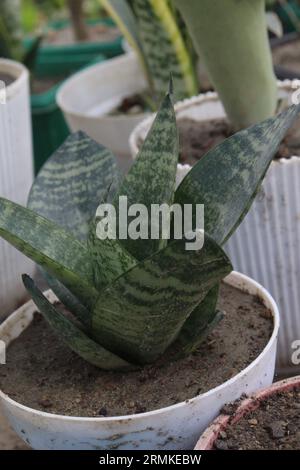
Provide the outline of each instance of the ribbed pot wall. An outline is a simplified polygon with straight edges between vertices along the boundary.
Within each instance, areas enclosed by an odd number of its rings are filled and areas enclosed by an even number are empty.
[[[0,196],[10,199],[20,204],[25,205],[33,177],[31,123],[29,93],[29,75],[26,69],[21,64],[11,61],[0,59],[0,80],[1,74],[8,74],[15,78],[14,82],[6,88],[6,103],[0,102]],[[22,273],[33,273],[33,263],[0,238],[0,319],[6,316],[22,303],[26,296],[21,277]]]

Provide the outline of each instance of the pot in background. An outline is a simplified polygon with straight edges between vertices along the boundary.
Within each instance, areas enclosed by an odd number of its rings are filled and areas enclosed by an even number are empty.
[[[0,390],[0,400],[5,415],[17,434],[34,449],[52,449],[59,450],[63,449],[84,450],[133,450],[137,449],[150,450],[166,450],[193,449],[199,435],[218,414],[223,405],[238,398],[244,393],[251,393],[272,383],[274,373],[277,339],[279,324],[279,314],[276,304],[268,292],[253,280],[239,273],[233,272],[224,281],[229,284],[260,298],[273,315],[274,325],[272,336],[262,352],[252,363],[233,377],[219,386],[205,393],[175,405],[144,413],[119,417],[95,418],[71,417],[47,413],[30,408],[15,401]],[[36,308],[33,301],[29,301],[6,320],[0,327],[0,338],[8,346],[10,342],[16,339],[31,323]],[[46,295],[52,303],[57,299],[49,290]]]
[[[226,431],[229,425],[234,424],[241,420],[244,416],[258,408],[263,401],[276,394],[279,392],[288,392],[296,388],[300,387],[300,376],[280,381],[256,393],[251,397],[244,400],[240,405],[236,411],[233,419],[230,423],[231,418],[227,415],[220,415],[206,430],[202,435],[196,445],[195,450],[201,451],[202,450],[213,450],[214,444],[222,431]]]
[[[281,314],[281,327],[279,335],[277,362],[277,372],[283,376],[300,374],[300,364],[296,364],[293,358],[296,342],[300,340],[300,291],[298,281],[300,277],[300,156],[293,156],[287,159],[273,160],[264,180],[260,191],[255,199],[249,212],[239,227],[224,247],[228,254],[235,269],[253,278],[267,289],[278,303]],[[216,93],[209,92],[175,104],[177,119],[188,118],[201,122],[226,118],[225,111]],[[149,130],[154,117],[152,115],[138,125],[130,137],[130,146],[133,158],[137,154],[139,144],[143,141]],[[291,96],[300,85],[299,80],[291,81],[278,82],[278,94],[280,99],[286,100],[291,105]],[[177,184],[182,180],[191,167],[187,165],[178,165]]]
[[[27,70],[22,64],[10,60],[0,59],[0,79],[2,74],[7,74],[15,80],[6,87],[5,91],[1,90],[0,111],[0,196],[9,199],[26,206],[27,196],[33,180],[33,160],[29,89],[29,74]],[[0,239],[0,320],[19,306],[28,297],[22,282],[21,275],[24,271],[33,274],[34,270],[34,264],[4,241]]]
[[[121,103],[123,99],[145,91],[147,84],[135,53],[130,52],[123,55],[93,66],[77,73],[67,80],[60,89],[57,96],[57,103],[62,110],[72,132],[82,130],[95,140],[111,150],[120,159],[121,167],[128,167],[131,161],[128,140],[130,134],[137,124],[146,117],[146,113],[131,114],[111,114]]]

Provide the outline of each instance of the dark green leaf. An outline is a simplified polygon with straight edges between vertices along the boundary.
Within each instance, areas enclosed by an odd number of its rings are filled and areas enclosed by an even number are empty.
[[[92,266],[87,249],[81,242],[76,239],[69,233],[52,222],[30,210],[0,197],[0,236],[6,240],[20,251],[30,258],[52,275],[58,278],[67,288],[90,308],[93,304],[98,293],[93,286]]]
[[[100,239],[97,235],[97,224],[100,220],[96,217],[91,223],[89,240],[88,241],[88,247],[93,265],[94,284],[99,290],[128,270],[137,264],[137,260],[132,256],[128,252],[120,243],[117,239]]]
[[[213,287],[200,304],[195,309],[188,318],[180,332],[179,336],[176,342],[181,354],[187,355],[196,350],[205,337],[209,330],[209,325],[214,324],[214,320],[217,314],[216,308],[219,290],[219,284],[218,286]]]
[[[203,299],[211,288],[226,275],[231,271],[231,265],[227,257],[220,247],[210,238],[206,236],[204,246],[200,251],[186,250],[186,238],[172,242],[163,250],[153,255],[117,279],[100,294],[93,313],[92,326],[95,336],[104,347],[108,347],[117,354],[135,363],[151,362],[164,352],[177,336],[184,323],[194,309]]]
[[[172,10],[166,1],[156,0],[133,0],[134,9],[137,17],[140,37],[144,52],[153,81],[155,90],[159,98],[163,96],[168,85],[169,77],[171,72],[174,80],[175,101],[197,94],[198,90],[196,75],[190,55],[174,16]]]
[[[149,88],[152,89],[152,79],[149,72],[142,45],[140,39],[137,23],[133,12],[128,4],[127,0],[102,0],[102,5],[113,19],[129,44],[133,49],[137,55],[139,59],[142,68],[147,79],[149,84]]]
[[[111,152],[97,143],[85,134],[80,131],[71,135],[46,163],[35,180],[29,196],[28,207],[38,213],[70,231],[76,237],[82,240],[87,238],[90,220],[95,216],[96,210],[108,187],[117,176],[118,172],[115,159]]]
[[[174,195],[175,180],[178,160],[178,136],[174,111],[172,103],[168,94],[163,101],[159,111],[148,135],[137,157],[128,174],[124,179],[116,195],[114,202],[118,216],[119,196],[127,196],[128,200],[128,207],[136,203],[145,205],[148,210],[148,214],[151,214],[151,208],[153,204],[172,204]],[[143,239],[133,240],[129,238],[120,241],[130,253],[135,257],[141,260],[152,254],[164,245],[165,240],[151,239],[150,234],[148,239]],[[150,233],[151,218],[149,215],[148,225]],[[127,224],[123,226],[127,231]],[[133,219],[128,218],[129,222]]]
[[[91,313],[63,284],[53,277],[46,272],[44,270],[42,273],[45,277],[50,287],[55,294],[63,305],[79,320],[80,320],[85,327],[90,328]]]
[[[218,243],[222,245],[231,235],[241,222],[248,211],[280,143],[286,133],[299,114],[300,105],[291,107],[282,113],[276,116],[235,134],[207,153],[191,170],[183,180],[176,192],[175,201],[180,203],[205,204],[205,230]]]
[[[112,353],[102,347],[93,340],[87,336],[85,332],[80,329],[75,323],[68,318],[49,302],[39,289],[35,285],[32,279],[28,276],[24,275],[23,280],[25,287],[45,319],[54,330],[57,335],[76,353],[85,360],[94,365],[102,369],[106,369],[110,370],[115,369],[119,370],[124,369],[130,369],[134,367],[124,360]]]

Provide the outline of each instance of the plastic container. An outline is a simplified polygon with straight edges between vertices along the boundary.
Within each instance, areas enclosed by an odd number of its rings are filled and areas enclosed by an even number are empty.
[[[194,447],[200,434],[219,413],[223,405],[238,398],[244,393],[251,393],[272,383],[274,373],[277,339],[279,324],[279,315],[277,307],[274,301],[267,291],[254,281],[239,273],[233,272],[224,280],[229,284],[260,298],[271,311],[274,321],[274,326],[271,338],[259,356],[247,367],[227,381],[205,393],[175,405],[144,413],[118,417],[97,418],[71,417],[43,412],[22,405],[0,391],[0,402],[3,406],[3,411],[17,434],[33,448],[38,449],[60,450],[64,449],[83,450],[186,450]],[[0,327],[0,339],[8,344],[19,336],[28,326],[31,322],[36,308],[34,303],[30,301],[9,317]],[[50,290],[46,295],[52,302],[57,300]]]
[[[107,42],[85,42],[66,45],[61,45],[43,44],[39,50],[35,69],[35,73],[40,77],[63,75],[68,75],[75,72],[96,59],[100,55],[109,58],[114,57],[123,53],[122,42],[122,37],[121,35],[113,41]],[[50,23],[49,27],[53,29],[61,29],[70,23],[66,20]],[[113,27],[114,23],[109,19],[105,20],[89,21],[88,24],[102,24]],[[33,40],[29,38],[24,41],[25,47],[29,47]]]
[[[29,74],[26,68],[21,64],[10,60],[0,59],[0,73],[11,75],[15,79],[6,89],[6,100],[1,100],[0,107],[0,196],[10,199],[20,204],[26,205],[27,198],[33,179],[33,161],[29,94]],[[3,240],[0,240],[0,320],[13,311],[28,298],[21,279],[21,274],[26,271],[32,275],[34,271],[34,264]]]

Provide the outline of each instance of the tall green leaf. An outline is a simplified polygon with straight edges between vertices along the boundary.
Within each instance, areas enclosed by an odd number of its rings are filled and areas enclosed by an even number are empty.
[[[114,203],[117,210],[117,215],[119,216],[119,206],[120,196],[127,196],[128,207],[136,203],[142,204],[147,208],[149,217],[148,220],[148,239],[143,239],[133,240],[129,238],[120,240],[125,247],[132,255],[140,260],[145,258],[155,252],[165,244],[165,240],[151,239],[150,235],[151,223],[151,208],[153,204],[172,204],[173,200],[178,158],[178,135],[174,110],[169,93],[164,99],[159,110],[149,133],[134,163],[128,173],[125,177],[114,199]],[[122,224],[118,227],[127,230],[127,223]],[[128,217],[128,222],[132,221],[132,218]]]
[[[88,241],[88,248],[92,259],[93,267],[94,284],[99,290],[128,270],[137,264],[137,260],[123,247],[117,239],[100,239],[97,235],[97,224],[100,220],[96,218],[91,222],[90,235]]]
[[[198,85],[195,71],[191,57],[172,10],[167,0],[133,0],[134,10],[136,14],[139,28],[139,33],[147,63],[153,79],[155,90],[159,97],[163,96],[167,88],[170,72],[174,79],[175,101],[198,94]]]
[[[95,215],[98,206],[109,186],[117,176],[118,172],[115,158],[111,152],[96,142],[81,131],[71,135],[44,165],[34,182],[28,200],[28,207],[43,216],[51,220],[71,232],[76,237],[82,240],[86,240],[89,232],[89,223]]]
[[[128,4],[126,0],[102,0],[102,6],[106,9],[108,13],[113,19],[129,44],[135,51],[139,59],[141,66],[148,81],[149,87],[151,90],[153,87],[152,82],[152,78],[149,73],[148,66],[144,54],[143,48],[140,39],[137,22],[133,12]]]
[[[0,198],[0,236],[6,240],[52,275],[56,277],[75,295],[84,302],[86,306],[91,307],[96,299],[97,292],[93,286],[92,269],[89,254],[85,246],[66,231],[52,222],[30,210],[3,198]]]
[[[232,270],[231,264],[224,252],[211,238],[205,237],[204,247],[198,251],[186,250],[185,244],[188,238],[174,241],[166,247],[130,270],[117,279],[100,294],[92,315],[92,326],[95,336],[103,346],[132,362],[137,363],[151,362],[164,352],[177,336],[184,323],[194,309],[216,283]]]
[[[93,340],[87,336],[85,332],[78,327],[75,323],[68,318],[57,308],[53,306],[35,285],[32,279],[28,276],[24,275],[23,280],[25,287],[45,319],[53,329],[58,336],[76,353],[81,357],[90,363],[102,369],[112,370],[114,369],[121,370],[134,368],[131,364],[102,347]]]
[[[178,188],[175,195],[175,201],[183,204],[187,203],[194,204],[205,204],[205,231],[218,243],[222,245],[228,239],[244,218],[256,194],[281,141],[299,114],[300,110],[300,105],[294,105],[278,115],[237,133],[211,150],[191,169]]]
[[[90,329],[91,324],[91,312],[78,300],[76,296],[69,291],[64,285],[52,276],[45,271],[41,274],[43,274],[49,286],[58,298],[61,303],[87,328]]]
[[[176,342],[181,354],[187,355],[194,351],[201,343],[206,336],[203,335],[207,333],[210,324],[214,324],[217,314],[216,310],[219,291],[219,285],[212,288],[200,304],[193,311],[181,330]],[[220,315],[216,318],[220,319]]]

